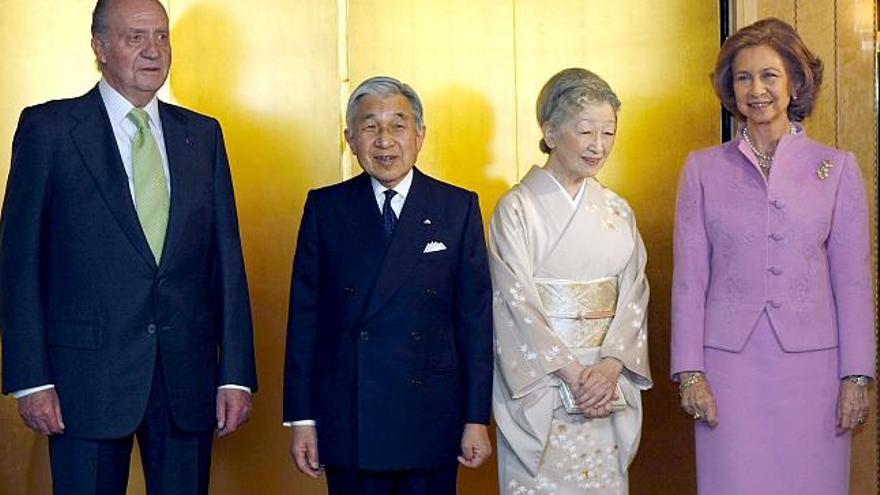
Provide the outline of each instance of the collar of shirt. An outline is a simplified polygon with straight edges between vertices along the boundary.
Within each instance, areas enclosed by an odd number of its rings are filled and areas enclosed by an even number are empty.
[[[414,173],[411,168],[406,176],[392,189],[397,193],[391,200],[391,206],[394,211],[396,216],[399,218],[404,204],[412,183]],[[371,176],[371,183],[374,194],[380,212],[381,214],[385,199],[384,192],[388,189],[377,180]]]
[[[137,131],[137,126],[126,117],[134,105],[111,86],[103,77],[98,85],[99,92],[110,120],[111,127],[128,181],[132,200],[135,201],[134,179],[131,148],[133,139]],[[170,176],[161,120],[159,116],[158,98],[154,97],[144,108],[149,117],[150,128],[159,149],[166,178],[166,185],[170,195]]]
[[[115,125],[119,125],[131,139],[137,131],[136,125],[126,116],[135,107],[103,78],[102,78],[98,85],[101,96],[106,108],[110,121]],[[159,115],[158,99],[155,95],[147,105],[143,107],[149,117],[149,123],[155,138],[159,141],[157,136],[162,134],[162,127]]]

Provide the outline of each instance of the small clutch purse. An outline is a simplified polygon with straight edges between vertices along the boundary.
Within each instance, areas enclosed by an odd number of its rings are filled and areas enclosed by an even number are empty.
[[[583,411],[576,405],[573,394],[568,384],[562,381],[558,389],[562,403],[566,413],[573,415],[582,415]],[[618,383],[616,386],[616,394],[617,398],[612,400],[610,403],[612,413],[623,411],[628,407],[621,388]]]

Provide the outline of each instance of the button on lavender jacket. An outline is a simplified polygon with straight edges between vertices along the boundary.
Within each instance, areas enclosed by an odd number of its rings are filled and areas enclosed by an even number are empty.
[[[703,370],[703,351],[705,347],[741,352],[762,311],[766,311],[783,350],[793,352],[839,348],[840,377],[855,374],[874,376],[875,351],[873,301],[867,202],[860,171],[853,155],[812,141],[803,131],[780,139],[769,181],[765,181],[746,143],[740,138],[690,155],[680,177],[676,212],[672,301],[672,374],[692,370]]]

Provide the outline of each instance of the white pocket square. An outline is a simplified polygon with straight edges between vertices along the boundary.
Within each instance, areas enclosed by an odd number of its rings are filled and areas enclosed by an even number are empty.
[[[434,241],[427,243],[422,253],[430,253],[442,251],[447,249],[444,243],[437,241]]]

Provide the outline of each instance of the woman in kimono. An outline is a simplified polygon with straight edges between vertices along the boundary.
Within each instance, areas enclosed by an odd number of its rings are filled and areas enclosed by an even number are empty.
[[[540,91],[536,114],[543,133],[540,149],[549,156],[543,167],[535,167],[499,201],[490,224],[490,265],[493,283],[496,354],[493,409],[498,431],[499,471],[502,494],[627,494],[627,469],[638,447],[642,415],[640,391],[652,386],[648,364],[646,315],[649,292],[645,273],[646,253],[629,204],[595,180],[614,145],[620,101],[605,81],[585,69],[567,69],[553,76]],[[560,391],[569,390],[574,400],[566,408]]]
[[[831,148],[809,139],[800,122],[811,113],[822,79],[822,62],[807,48],[792,26],[776,19],[765,19],[743,28],[725,41],[719,53],[713,77],[715,90],[725,107],[743,123],[732,141],[690,155],[680,178],[676,215],[672,304],[672,374],[680,384],[682,408],[695,419],[698,492],[709,495],[769,494],[780,495],[844,495],[849,493],[850,431],[866,420],[868,407],[866,385],[874,374],[875,350],[867,204],[859,167],[851,153]]]

